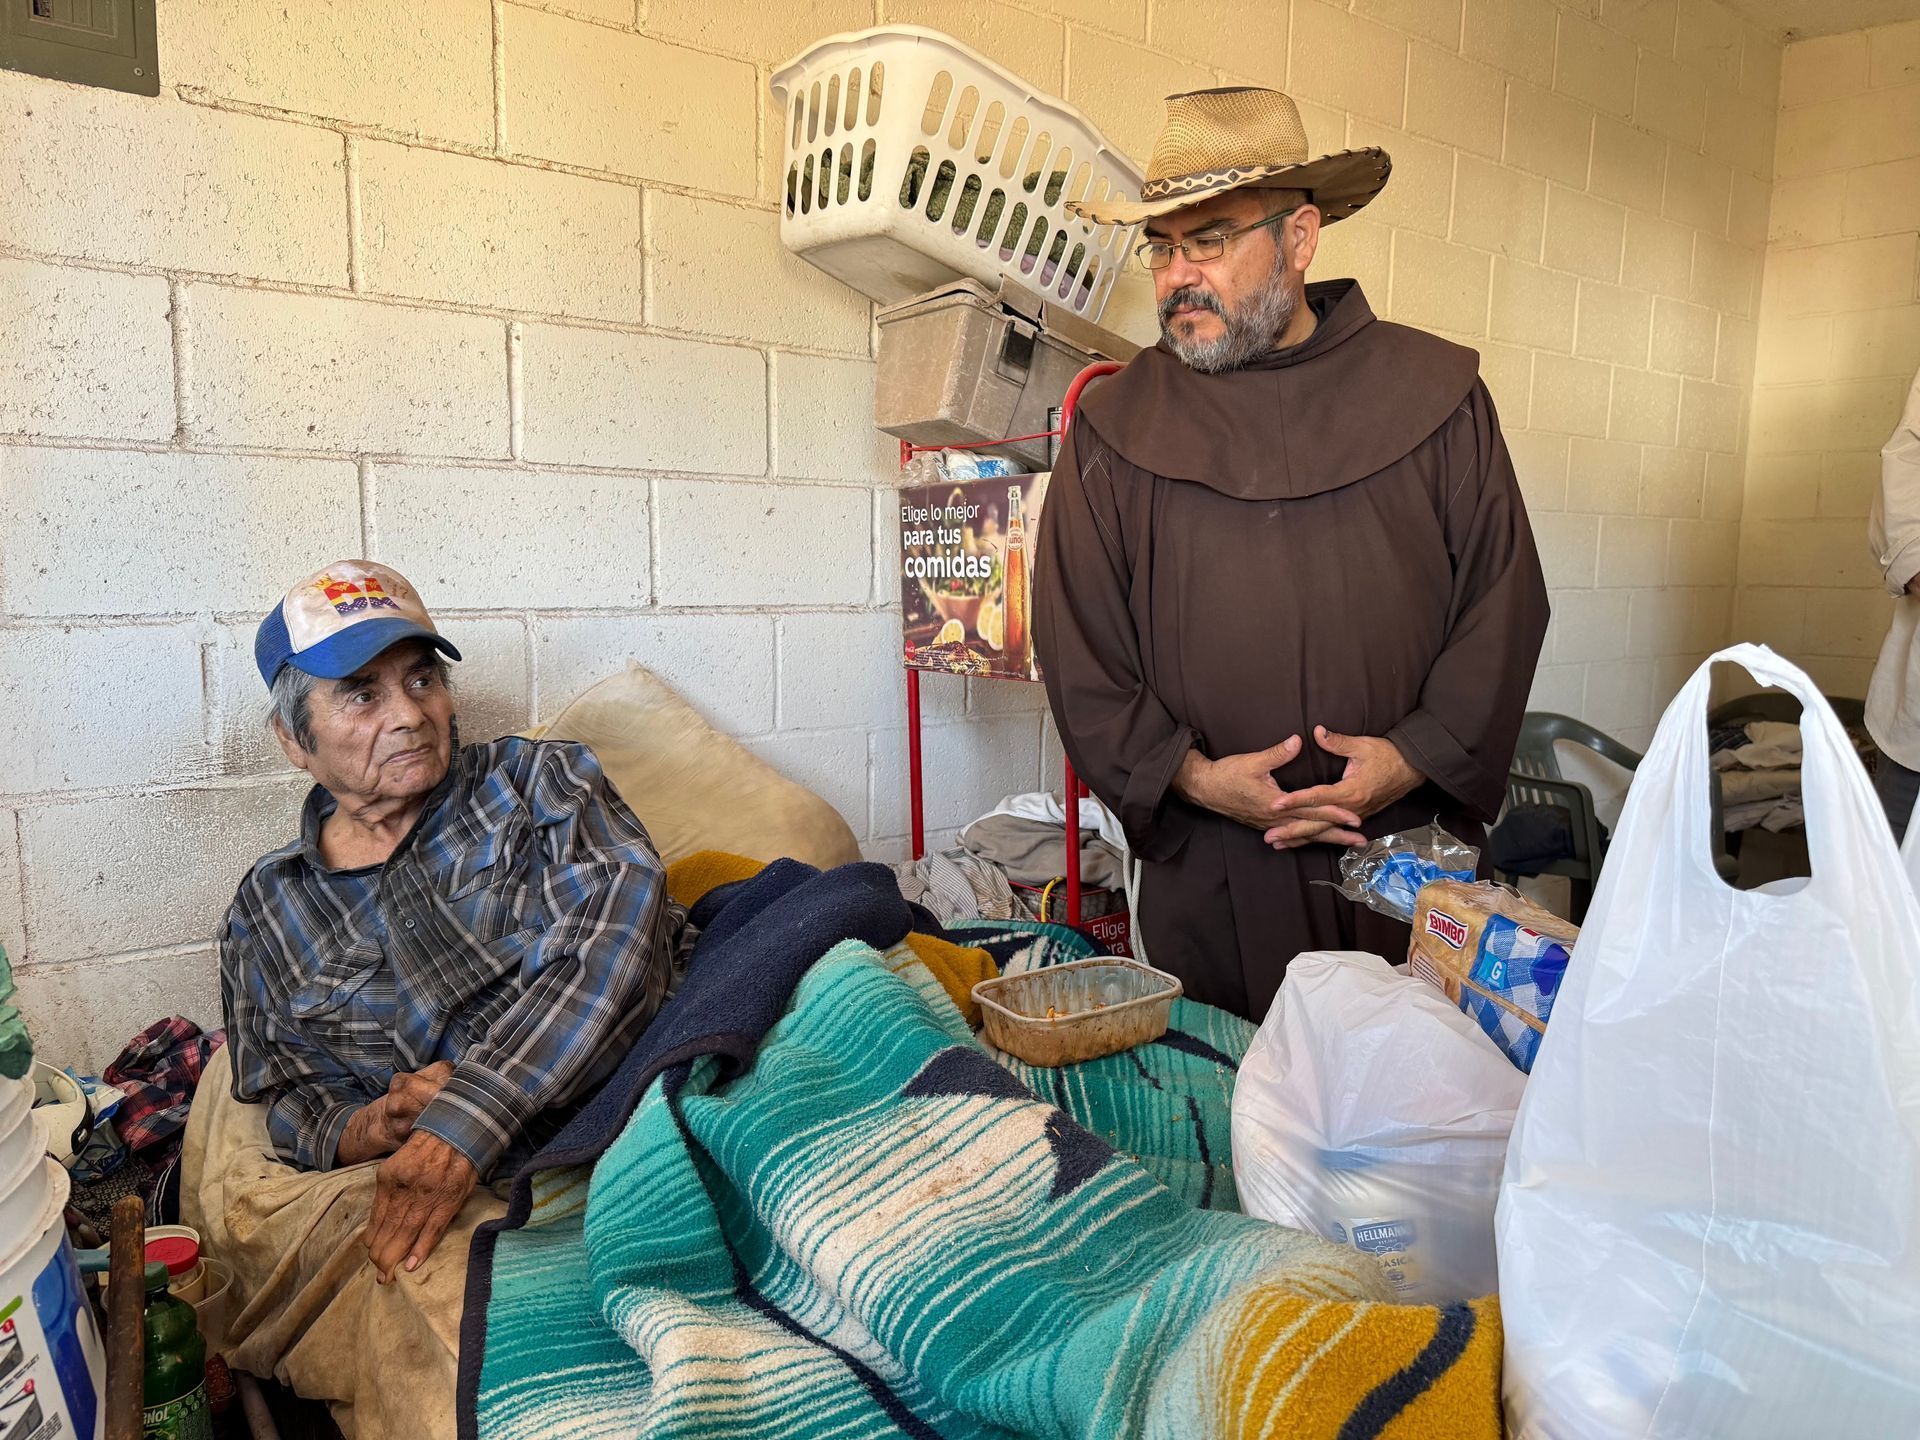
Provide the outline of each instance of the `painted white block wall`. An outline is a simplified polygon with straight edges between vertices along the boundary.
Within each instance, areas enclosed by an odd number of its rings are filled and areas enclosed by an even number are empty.
[[[1899,421],[1920,353],[1920,19],[1794,43],[1787,48],[1781,89],[1780,140],[1760,322],[1737,620],[1744,635],[1770,643],[1806,667],[1831,693],[1863,698],[1893,610],[1867,543],[1868,517],[1880,476],[1879,452]]]
[[[892,447],[870,430],[873,329],[868,305],[777,246],[781,138],[767,83],[773,68],[821,35],[889,20],[942,27],[1085,110],[1123,146],[1145,155],[1167,91],[1221,83],[1279,83],[1300,97],[1315,148],[1385,144],[1398,162],[1393,188],[1368,215],[1330,231],[1318,274],[1359,276],[1380,312],[1439,328],[1480,350],[1536,520],[1560,611],[1535,698],[1641,736],[1684,671],[1720,638],[1730,594],[1781,47],[1710,0],[1260,0],[827,0],[801,7],[696,0],[459,0],[405,7],[364,0],[160,0],[163,94],[151,101],[2,73],[0,80],[0,658],[0,930],[41,1043],[77,1063],[100,1064],[139,1026],[170,1010],[216,1018],[211,937],[246,861],[290,832],[298,791],[263,731],[251,627],[287,581],[333,557],[366,552],[410,573],[466,649],[461,706],[468,735],[495,735],[543,718],[631,657],[657,668],[715,723],[833,801],[875,856],[905,849],[904,709],[894,650]],[[926,684],[931,830],[940,839],[1003,793],[1048,782],[1059,762],[1037,689],[945,680]],[[1136,280],[1108,316],[1137,335],[1152,322]]]

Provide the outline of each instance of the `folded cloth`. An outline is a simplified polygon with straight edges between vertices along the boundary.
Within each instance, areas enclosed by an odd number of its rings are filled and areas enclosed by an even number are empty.
[[[1024,903],[1014,894],[1005,871],[962,848],[954,848],[893,866],[900,892],[908,903],[922,907],[943,925],[975,919],[1004,920],[1023,917],[1029,913]]]
[[[1064,823],[995,813],[978,819],[961,832],[958,843],[966,850],[1001,869],[1013,883],[1040,887],[1065,874],[1066,850]],[[1083,884],[1104,889],[1124,889],[1124,863],[1121,853],[1094,830],[1081,831],[1081,872]]]
[[[1740,769],[1755,770],[1798,769],[1803,753],[1801,732],[1798,723],[1759,721],[1749,723],[1745,728],[1746,743],[1715,751],[1711,758],[1713,768],[1721,771]]]
[[[1757,828],[1764,829],[1771,833],[1780,833],[1804,824],[1805,814],[1802,800],[1797,795],[1785,798],[1767,798],[1727,808],[1723,815],[1723,828],[1730,834]]]
[[[1062,797],[1050,792],[1032,792],[1004,797],[989,814],[1011,816],[1064,826],[1066,811]],[[1096,832],[1117,851],[1126,851],[1124,831],[1117,816],[1095,797],[1085,796],[1079,802],[1080,825],[1083,832]]]
[[[980,1008],[972,993],[973,985],[1000,975],[999,967],[985,949],[964,946],[924,933],[910,933],[903,942],[916,962],[925,967],[960,1011],[970,1027],[980,1025]]]
[[[1803,756],[1798,743],[1791,746],[1765,746],[1749,744],[1713,753],[1710,758],[1711,768],[1717,772],[1728,773],[1741,771],[1787,769],[1800,767]]]
[[[139,1154],[176,1141],[186,1126],[191,1102],[209,1057],[226,1042],[224,1029],[205,1034],[192,1022],[177,1016],[152,1024],[135,1037],[105,1071],[102,1078],[124,1093],[113,1117],[116,1130],[129,1149]]]
[[[1799,796],[1801,789],[1801,772],[1798,768],[1753,770],[1735,769],[1721,772],[1722,803],[1729,808],[1760,801]]]
[[[1708,746],[1710,753],[1737,748],[1749,742],[1745,725],[1723,725],[1709,727]]]
[[[1803,803],[1798,797],[1781,800],[1761,821],[1761,828],[1776,834],[1804,826],[1806,817]]]

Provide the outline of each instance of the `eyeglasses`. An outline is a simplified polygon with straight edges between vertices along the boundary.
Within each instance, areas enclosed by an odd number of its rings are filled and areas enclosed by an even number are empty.
[[[1135,248],[1134,255],[1148,271],[1157,271],[1167,268],[1172,262],[1174,251],[1179,250],[1191,263],[1204,264],[1219,259],[1230,242],[1260,229],[1280,223],[1301,208],[1296,206],[1237,230],[1204,234],[1178,242],[1150,239]]]

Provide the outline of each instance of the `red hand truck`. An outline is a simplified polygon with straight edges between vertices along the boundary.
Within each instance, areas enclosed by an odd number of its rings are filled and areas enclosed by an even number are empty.
[[[906,669],[906,689],[912,859],[920,860],[925,854],[924,804],[921,733],[920,670],[910,667]],[[1070,758],[1064,762],[1064,803],[1067,841],[1065,862],[1068,924],[1078,927],[1082,920],[1079,800],[1090,792],[1075,772]],[[1120,371],[1121,364],[1100,361],[1083,369],[1070,385],[1062,402],[1060,430],[961,445],[916,445],[903,440],[899,443],[903,471],[917,454],[948,449],[979,449],[1004,444],[1063,436],[1068,432],[1078,400],[1085,387],[1093,380]]]

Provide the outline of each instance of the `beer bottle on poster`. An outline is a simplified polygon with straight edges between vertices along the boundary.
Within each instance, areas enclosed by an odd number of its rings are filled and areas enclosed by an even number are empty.
[[[1029,577],[1021,486],[1013,485],[1008,490],[1008,522],[1004,544],[1004,630],[1006,663],[1016,674],[1025,674],[1029,667]]]

